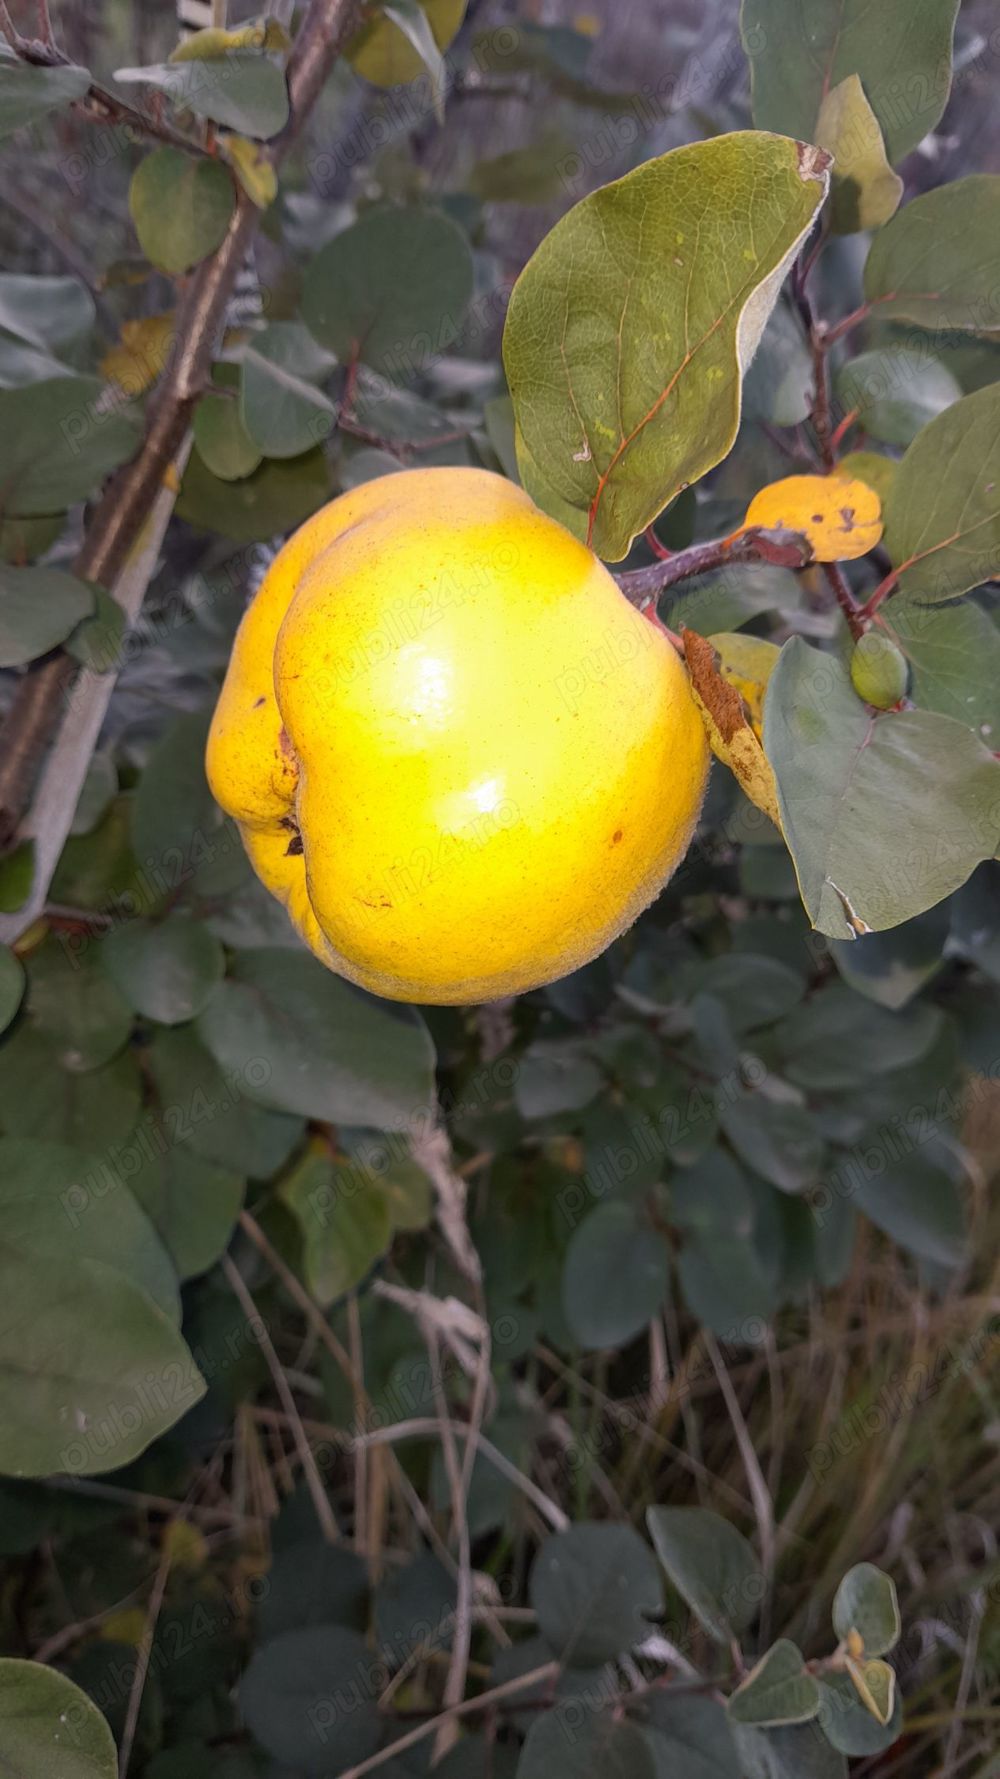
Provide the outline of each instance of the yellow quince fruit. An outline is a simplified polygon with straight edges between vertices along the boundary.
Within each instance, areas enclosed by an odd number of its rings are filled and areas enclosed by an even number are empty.
[[[704,791],[710,751],[684,668],[667,639],[628,603],[604,565],[514,484],[481,469],[436,467],[389,474],[342,495],[313,516],[280,550],[240,627],[208,742],[207,770],[214,796],[237,821],[253,866],[323,964],[379,995],[407,1001],[464,1005],[525,991],[570,972],[600,953],[658,893],[689,845]]]

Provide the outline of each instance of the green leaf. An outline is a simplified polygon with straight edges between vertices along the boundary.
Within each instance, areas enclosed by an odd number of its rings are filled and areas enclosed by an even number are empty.
[[[397,1130],[409,1129],[434,1103],[434,1049],[423,1021],[413,1008],[382,1002],[332,974],[307,953],[278,948],[243,951],[232,960],[231,973],[198,1020],[200,1035],[223,1068],[245,1076],[248,1096],[261,1105],[329,1121]],[[253,1058],[267,1059],[267,1077],[257,1086],[248,1071]]]
[[[617,1202],[597,1205],[573,1233],[566,1256],[562,1284],[562,1303],[566,1319],[575,1338],[588,1350],[621,1346],[635,1337],[662,1308],[668,1295],[669,1281],[666,1251],[661,1234],[639,1220],[632,1207]]]
[[[950,89],[952,36],[959,0],[883,0],[875,7],[866,0],[843,0],[835,7],[826,0],[743,0],[741,24],[744,47],[750,64],[754,123],[760,129],[777,130],[812,141],[823,98],[849,76],[857,74],[884,137],[889,161],[895,163],[931,131],[942,115]]]
[[[129,190],[129,209],[143,253],[154,265],[171,274],[181,274],[215,251],[224,239],[235,204],[235,188],[224,166],[216,160],[196,159],[166,145],[145,156],[134,173]]]
[[[967,1258],[967,1239],[961,1201],[950,1173],[940,1160],[923,1148],[885,1165],[883,1171],[864,1176],[857,1189],[857,1202],[871,1220],[890,1238],[924,1260],[949,1269],[959,1265]]]
[[[617,1721],[608,1714],[591,1714],[580,1719],[575,1711],[572,1718],[572,1730],[560,1710],[553,1710],[542,1715],[531,1726],[517,1766],[517,1779],[602,1779],[656,1779],[656,1767],[648,1742],[636,1727],[625,1721]]]
[[[134,1056],[128,1050],[102,1066],[83,1072],[59,1067],[49,1040],[24,1020],[7,1032],[0,1050],[0,1125],[8,1136],[52,1138],[98,1154],[125,1141],[140,1115],[141,1079]]]
[[[342,1626],[316,1625],[290,1631],[257,1648],[240,1682],[239,1697],[243,1719],[255,1738],[276,1761],[303,1774],[328,1774],[334,1766],[344,1769],[368,1759],[378,1745],[382,1726],[376,1706],[382,1665],[359,1633]]]
[[[0,1138],[0,1210],[5,1241],[35,1257],[71,1260],[77,1254],[114,1267],[131,1277],[176,1326],[180,1321],[180,1305],[175,1274],[157,1234],[131,1193],[119,1153],[102,1159],[63,1144],[43,1140]]]
[[[855,992],[892,1011],[903,1008],[943,967],[943,947],[948,934],[950,906],[946,903],[884,934],[870,934],[850,942],[836,941],[831,942],[831,953],[841,977]]]
[[[557,1114],[581,1109],[593,1100],[604,1084],[604,1076],[583,1045],[575,1041],[547,1041],[543,1039],[530,1044],[521,1057],[514,1087],[514,1097],[522,1117],[529,1119],[544,1118]]]
[[[379,209],[370,211],[322,248],[306,270],[302,296],[302,315],[314,338],[345,362],[355,357],[394,381],[407,382],[431,364],[457,338],[472,291],[472,260],[466,237],[456,225],[437,211]]]
[[[1000,387],[993,385],[961,399],[924,428],[907,451],[900,464],[885,507],[885,546],[898,572],[901,592],[926,603],[950,599],[992,577],[1000,567]]]
[[[94,610],[94,594],[90,587],[67,572],[49,567],[13,567],[3,564],[0,568],[0,667],[22,666],[63,642],[77,624]]]
[[[438,71],[435,59],[447,48],[457,33],[465,13],[468,0],[405,0],[395,0],[395,4],[382,5],[350,39],[344,54],[359,75],[382,89],[408,83],[425,71],[440,84],[443,79],[443,67]],[[414,16],[418,13],[423,14],[423,24]]]
[[[236,397],[224,394],[208,394],[201,399],[194,412],[193,429],[196,448],[203,462],[212,474],[224,481],[236,481],[251,474],[261,462],[262,455],[245,430]]]
[[[236,1173],[209,1163],[182,1143],[168,1138],[168,1130],[161,1125],[143,1133],[129,1146],[130,1158],[138,1158],[138,1171],[128,1173],[132,1193],[156,1229],[182,1281],[206,1272],[226,1250],[244,1201],[244,1180]]]
[[[743,391],[743,409],[745,418],[766,420],[775,425],[792,426],[806,419],[812,410],[813,374],[811,355],[800,321],[787,302],[778,300],[767,322],[758,349],[746,374]],[[694,625],[702,635],[729,628],[728,622]]]
[[[796,1098],[772,1098],[763,1091],[732,1095],[725,1087],[719,1095],[719,1115],[723,1130],[739,1156],[747,1166],[784,1192],[795,1194],[805,1191],[818,1183],[824,1152],[822,1137],[808,1111]]]
[[[647,1510],[647,1525],[657,1554],[667,1576],[712,1639],[725,1645],[748,1626],[756,1616],[765,1592],[764,1577],[750,1544],[736,1528],[712,1511],[698,1507],[653,1507]]]
[[[64,109],[87,92],[92,81],[87,69],[74,65],[48,67],[32,65],[19,60],[5,44],[0,47],[0,138],[8,136],[57,109]]]
[[[902,1728],[902,1704],[899,1688],[895,1686],[891,1717],[887,1724],[880,1724],[862,1702],[856,1687],[848,1673],[827,1672],[819,1681],[821,1698],[819,1722],[824,1733],[834,1748],[849,1756],[857,1757],[881,1753],[891,1747],[899,1738]]]
[[[910,445],[921,428],[962,397],[961,386],[942,362],[913,347],[895,344],[856,355],[837,373],[836,392],[843,410],[857,410],[859,425],[874,439],[904,448]]]
[[[23,967],[17,956],[7,946],[0,946],[0,1033],[14,1020],[24,995],[25,979]]]
[[[80,957],[63,950],[53,938],[31,957],[28,968],[29,985],[26,1009],[26,1022],[50,1045],[53,1058],[64,1068],[78,1073],[92,1070],[111,1060],[125,1046],[133,1026],[128,1004],[103,974],[93,953]]]
[[[931,908],[965,881],[980,860],[994,856],[1000,841],[1000,782],[997,762],[968,729],[951,719],[924,711],[874,713],[855,696],[846,666],[794,637],[785,645],[769,684],[764,716],[764,747],[776,775],[784,833],[795,864],[802,899],[814,927],[836,939],[850,939],[863,930],[884,930]],[[938,477],[947,476],[947,463],[939,465]]]
[[[911,200],[874,238],[864,270],[864,295],[881,319],[905,319],[927,329],[989,334],[1000,328],[1000,175],[974,174],[940,186]]]
[[[1000,733],[1000,630],[992,618],[972,599],[949,605],[927,606],[899,594],[883,608],[883,625],[907,658],[910,668],[910,698],[917,707],[952,717],[968,725],[992,750]]]
[[[679,971],[677,986],[682,995],[697,993],[711,996],[724,1006],[733,1032],[741,1035],[773,1023],[801,1000],[804,992],[803,978],[799,972],[774,959],[736,950],[699,962]]]
[[[275,534],[293,531],[331,497],[330,476],[323,450],[318,448],[291,460],[265,460],[254,472],[237,481],[224,480],[212,473],[196,451],[189,460],[176,507],[177,515],[196,528],[213,536],[218,534],[239,544],[271,540]]]
[[[324,1154],[310,1153],[282,1184],[279,1193],[295,1217],[303,1237],[306,1282],[312,1295],[325,1308],[360,1284],[377,1260],[387,1252],[393,1232],[387,1199],[379,1183],[361,1168],[335,1164]]]
[[[419,0],[383,0],[380,17],[401,34],[416,53],[421,65],[429,77],[433,110],[439,123],[444,123],[444,102],[447,79],[446,68],[426,6]]]
[[[645,1732],[654,1757],[657,1779],[741,1779],[741,1770],[725,1710],[714,1698],[663,1690],[649,1689],[641,1703]]]
[[[268,140],[284,128],[289,116],[288,92],[284,69],[276,59],[251,51],[235,51],[219,59],[160,64],[116,70],[114,79],[124,84],[145,83],[167,94],[175,104],[245,136]]]
[[[247,1096],[246,1087],[249,1075],[259,1082],[268,1078],[271,1065],[265,1055],[250,1056],[242,1073],[224,1073],[190,1027],[158,1030],[150,1047],[149,1064],[159,1101],[159,1117],[169,1145],[183,1144],[200,1157],[222,1169],[262,1179],[272,1176],[288,1159],[303,1133],[302,1119],[283,1113],[266,1110]]]
[[[542,1635],[565,1664],[593,1669],[623,1654],[651,1634],[650,1620],[663,1610],[662,1584],[653,1556],[640,1536],[629,1526],[581,1522],[546,1539],[534,1560],[529,1579],[529,1595]]]
[[[94,609],[74,629],[66,640],[65,650],[79,663],[97,673],[102,673],[121,666],[123,661],[122,645],[125,632],[125,614],[115,599],[101,587],[95,585],[93,589]]]
[[[299,322],[276,322],[254,336],[243,351],[239,417],[247,435],[265,457],[290,458],[318,445],[334,430],[336,412],[332,401],[315,384],[332,370],[334,359],[321,349]]]
[[[806,1004],[790,1013],[776,1033],[785,1076],[807,1091],[845,1091],[865,1084],[872,1075],[908,1067],[927,1053],[939,1037],[943,1017],[938,1009],[924,1003],[903,1013],[874,1007],[842,984],[834,983],[812,995]]]
[[[0,1251],[0,1470],[10,1475],[97,1474],[126,1465],[200,1400],[206,1387],[178,1330],[140,1287],[119,1270],[87,1257],[42,1255],[4,1245]]]
[[[879,227],[888,221],[897,209],[903,193],[903,180],[890,168],[879,123],[856,73],[852,73],[823,95],[815,131],[815,142],[834,156],[830,213],[832,232],[846,234]]]
[[[731,1721],[766,1727],[804,1722],[816,1716],[820,1706],[819,1689],[813,1676],[806,1671],[801,1650],[789,1639],[779,1639],[752,1669],[729,1698],[727,1707]]]
[[[847,1779],[847,1766],[843,1756],[832,1747],[816,1722],[765,1729],[734,1723],[734,1736],[741,1761],[741,1779]]]
[[[74,346],[93,328],[96,310],[93,295],[78,278],[17,273],[0,274],[0,329],[48,352],[58,354],[62,349]]]
[[[28,516],[59,512],[89,496],[107,474],[132,455],[138,445],[140,420],[135,410],[108,406],[107,386],[98,377],[59,376],[0,392],[0,483],[4,490],[4,507],[14,513]]]
[[[169,1025],[184,1023],[202,1011],[224,976],[225,960],[221,944],[203,924],[180,914],[157,923],[134,919],[110,934],[99,949],[102,964],[124,1000],[141,1016]]]
[[[235,824],[225,816],[211,795],[205,773],[204,752],[209,720],[209,712],[178,714],[159,738],[150,755],[131,806],[131,831],[135,855],[158,899],[173,899],[186,884],[196,882],[204,894],[221,894],[239,884],[244,871],[245,857]]]
[[[694,1316],[728,1344],[759,1345],[766,1334],[768,1321],[779,1305],[774,1286],[745,1236],[697,1230],[687,1237],[677,1260],[678,1279],[685,1302]]]
[[[585,198],[557,223],[523,270],[512,292],[504,335],[504,361],[519,428],[518,458],[523,482],[537,502],[609,561],[624,558],[633,540],[683,488],[718,463],[734,443],[739,423],[742,373],[754,353],[783,278],[826,193],[828,156],[794,142],[753,132],[738,132],[676,149]]]
[[[58,1671],[35,1662],[11,1658],[0,1659],[0,1767],[14,1779],[80,1779],[116,1779],[118,1768],[117,1750],[107,1722],[88,1695]]]
[[[338,1624],[357,1631],[366,1629],[370,1588],[368,1568],[363,1558],[353,1550],[301,1537],[288,1547],[275,1549],[267,1577],[268,1587],[261,1599],[258,1620],[260,1639],[267,1644],[286,1632],[317,1624]]]

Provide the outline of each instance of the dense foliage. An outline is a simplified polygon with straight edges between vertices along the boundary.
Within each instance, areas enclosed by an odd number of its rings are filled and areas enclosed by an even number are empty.
[[[997,44],[965,13],[951,0],[748,0],[714,19],[732,55],[703,69],[677,6],[638,92],[607,76],[599,14],[550,22],[460,0],[321,4],[183,37],[161,8],[0,10],[0,134],[17,217],[0,289],[0,843],[0,1768],[31,1779],[237,1779],[444,1773],[450,1779],[828,1779],[857,1774],[988,1774],[1000,1710],[996,1325],[1000,918],[1000,183],[964,139],[959,177],[934,183],[976,82],[995,94]],[[694,846],[654,908],[595,964],[518,1000],[462,1010],[392,1006],[351,988],[304,951],[205,785],[204,738],[239,619],[278,542],[335,493],[416,463],[484,465],[512,477],[596,551],[684,653],[718,759]],[[564,692],[630,671],[613,650],[580,660]]]

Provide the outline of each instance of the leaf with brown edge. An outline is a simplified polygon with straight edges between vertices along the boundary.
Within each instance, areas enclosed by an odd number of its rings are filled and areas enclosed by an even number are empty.
[[[712,751],[732,772],[751,801],[769,817],[780,831],[781,823],[775,779],[739,691],[720,671],[720,657],[710,641],[689,629],[684,629],[682,639],[693,694],[704,723]]]
[[[880,1725],[888,1724],[892,1716],[895,1699],[896,1675],[891,1665],[881,1659],[859,1660],[849,1655],[846,1659],[846,1669],[862,1703]]]
[[[502,348],[519,433],[518,462],[524,484],[541,509],[558,516],[603,559],[617,561],[678,492],[713,468],[732,447],[740,421],[742,381],[784,277],[826,194],[830,157],[820,149],[780,136],[746,130],[690,144],[653,159],[574,205],[543,241],[513,287]]]

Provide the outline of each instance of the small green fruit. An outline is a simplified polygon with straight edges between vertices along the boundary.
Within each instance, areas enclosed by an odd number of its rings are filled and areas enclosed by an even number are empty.
[[[863,700],[878,709],[887,709],[899,702],[906,692],[909,674],[908,662],[898,646],[882,633],[870,630],[858,640],[851,659],[850,672],[854,689]]]

